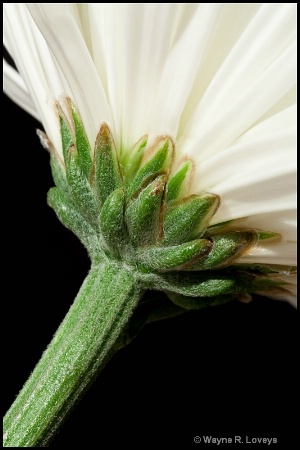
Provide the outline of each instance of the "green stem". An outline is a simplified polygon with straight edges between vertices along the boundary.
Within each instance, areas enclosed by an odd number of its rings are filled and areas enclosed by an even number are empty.
[[[4,418],[4,447],[46,447],[67,414],[98,373],[109,356],[119,335],[122,331],[138,302],[141,295],[141,289],[132,272],[113,263],[108,263],[92,267],[81,288],[73,304],[45,352],[15,401]]]

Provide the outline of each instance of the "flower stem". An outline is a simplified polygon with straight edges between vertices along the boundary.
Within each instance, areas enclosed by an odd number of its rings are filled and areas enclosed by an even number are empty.
[[[74,302],[51,342],[13,404],[4,418],[4,447],[46,447],[67,414],[98,373],[113,350],[114,345],[141,297],[141,289],[132,272],[115,263],[107,263],[92,267],[83,284]]]

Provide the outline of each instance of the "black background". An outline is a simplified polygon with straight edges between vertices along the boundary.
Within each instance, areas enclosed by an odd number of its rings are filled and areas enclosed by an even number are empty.
[[[50,446],[56,447],[82,444],[106,449],[120,447],[143,448],[150,444],[156,447],[179,448],[195,447],[194,436],[212,435],[218,437],[273,437],[285,448],[294,448],[296,441],[296,310],[287,303],[257,297],[249,304],[235,303],[195,312],[147,326],[135,341],[115,355],[68,419]],[[3,384],[2,405],[5,412],[21,388],[70,306],[89,268],[89,262],[85,251],[76,237],[62,226],[46,202],[46,193],[53,185],[47,152],[41,147],[35,129],[42,126],[4,96],[4,109],[2,147],[2,228],[2,247],[4,252],[2,286],[4,356],[2,362]]]

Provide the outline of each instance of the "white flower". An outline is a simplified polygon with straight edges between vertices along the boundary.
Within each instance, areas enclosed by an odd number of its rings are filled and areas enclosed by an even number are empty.
[[[243,226],[277,232],[282,235],[281,242],[256,246],[251,253],[243,258],[243,262],[273,264],[284,266],[296,266],[296,194],[296,148],[295,144],[296,116],[295,108],[296,88],[296,3],[221,3],[105,4],[80,3],[58,4],[34,4],[8,3],[4,5],[4,43],[16,63],[19,74],[4,61],[4,90],[10,97],[31,114],[40,120],[57,151],[61,152],[60,134],[53,102],[62,95],[70,96],[79,109],[92,147],[100,125],[104,121],[110,125],[119,151],[126,151],[144,134],[170,134],[176,142],[178,154],[192,157],[196,164],[193,192],[210,191],[221,196],[221,206],[214,218],[214,223],[238,219]],[[292,284],[287,293],[281,292],[279,297],[295,304],[294,275],[284,274],[287,282]]]

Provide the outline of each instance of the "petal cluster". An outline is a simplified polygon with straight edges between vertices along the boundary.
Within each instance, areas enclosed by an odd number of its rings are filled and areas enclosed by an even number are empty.
[[[194,164],[190,192],[197,194],[207,190],[221,197],[221,205],[213,219],[213,224],[234,221],[242,227],[279,233],[282,240],[265,245],[262,240],[245,258],[245,263],[258,263],[291,266],[296,265],[296,199],[296,111],[296,3],[185,4],[81,4],[4,4],[4,44],[16,63],[19,72],[4,64],[5,90],[9,96],[41,121],[57,152],[63,154],[55,102],[60,96],[70,96],[79,109],[91,149],[103,121],[108,124],[115,138],[117,151],[121,160],[126,161],[133,144],[146,134],[150,136],[170,135],[176,144],[179,166],[183,158],[193,158]]]

